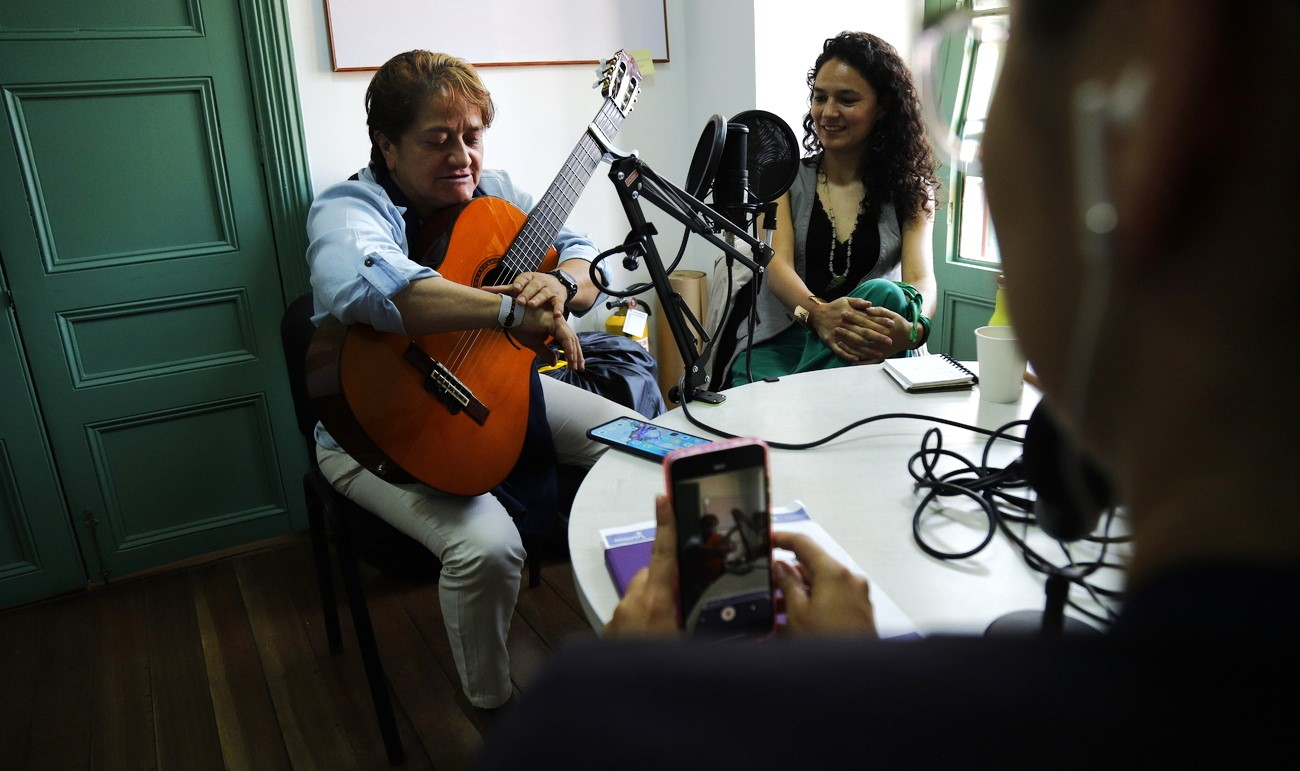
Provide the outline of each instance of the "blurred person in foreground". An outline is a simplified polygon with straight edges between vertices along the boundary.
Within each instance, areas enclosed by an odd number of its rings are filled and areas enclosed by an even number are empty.
[[[561,651],[527,692],[516,719],[488,738],[482,766],[500,768],[516,760],[549,766],[642,768],[687,767],[780,768],[963,766],[1095,767],[1098,763],[1257,766],[1289,749],[1289,729],[1300,723],[1296,693],[1300,562],[1300,514],[1290,482],[1300,408],[1291,372],[1291,305],[1300,288],[1300,234],[1293,223],[1300,115],[1295,90],[1300,64],[1290,53],[1300,41],[1300,4],[1290,0],[1028,0],[1012,3],[1011,32],[982,150],[988,195],[1000,242],[1012,313],[1055,417],[1105,464],[1127,509],[1134,539],[1123,609],[1105,634],[1056,637],[934,637],[913,641],[875,641],[865,584],[798,536],[775,534],[773,545],[793,549],[803,566],[776,572],[790,618],[785,638],[746,646],[677,642],[673,556],[667,506],[657,506],[659,536],[650,567],[629,589],[601,640]],[[1079,100],[1097,105],[1102,122],[1080,119]],[[1235,300],[1225,303],[1225,270],[1235,275]]]

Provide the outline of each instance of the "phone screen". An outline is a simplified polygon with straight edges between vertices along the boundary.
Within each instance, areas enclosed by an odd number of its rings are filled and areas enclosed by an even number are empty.
[[[629,418],[621,418],[590,429],[588,433],[592,438],[648,458],[661,459],[674,450],[708,443],[713,440],[677,431],[650,423]]]
[[[770,513],[766,446],[758,440],[744,439],[716,443],[708,448],[672,456],[667,469],[677,529],[677,550],[683,626],[688,635],[720,639],[765,637],[773,628],[771,569]]]

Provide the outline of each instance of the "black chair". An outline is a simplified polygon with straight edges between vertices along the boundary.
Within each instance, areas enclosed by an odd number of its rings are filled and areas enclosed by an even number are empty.
[[[331,652],[337,654],[343,648],[331,566],[328,529],[332,532],[341,574],[379,726],[390,764],[398,764],[405,758],[357,564],[359,550],[369,562],[400,572],[405,578],[436,580],[441,568],[440,561],[424,547],[334,489],[318,468],[313,433],[318,419],[306,388],[306,355],[315,327],[311,320],[313,305],[310,293],[293,300],[281,318],[281,335],[298,425],[304,440],[310,468],[302,479],[326,631]]]
[[[284,312],[281,322],[281,336],[298,426],[303,437],[310,466],[303,483],[317,575],[330,651],[336,654],[343,648],[330,560],[329,535],[333,536],[339,567],[383,741],[390,764],[402,763],[404,754],[358,568],[358,559],[362,559],[383,573],[405,580],[437,581],[442,563],[424,546],[334,489],[317,466],[314,428],[318,420],[306,387],[306,354],[315,330],[311,293],[296,298]],[[541,581],[539,545],[527,541],[529,585],[536,587]]]

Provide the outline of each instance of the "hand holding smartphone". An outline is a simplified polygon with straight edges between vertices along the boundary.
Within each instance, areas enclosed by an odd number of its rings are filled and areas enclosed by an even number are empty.
[[[719,639],[759,638],[770,634],[775,624],[772,594],[769,474],[767,444],[756,438],[738,438],[676,450],[668,454],[664,463],[667,487],[676,523],[680,598],[683,627],[688,635]]]

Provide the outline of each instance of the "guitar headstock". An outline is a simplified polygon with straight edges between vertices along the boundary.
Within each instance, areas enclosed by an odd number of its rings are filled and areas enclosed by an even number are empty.
[[[605,62],[602,83],[602,95],[611,100],[625,118],[630,113],[640,93],[642,77],[638,66],[634,58],[624,50],[620,50]]]

